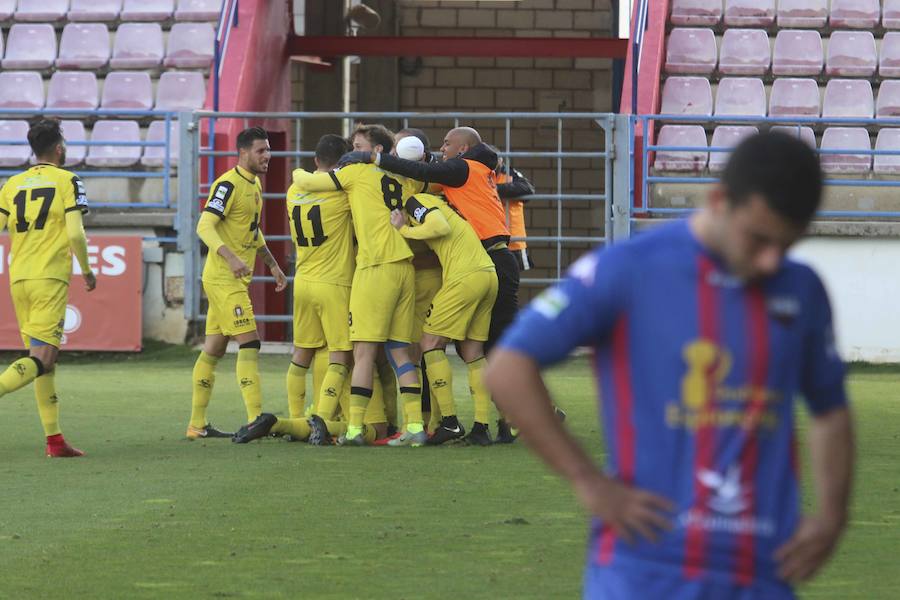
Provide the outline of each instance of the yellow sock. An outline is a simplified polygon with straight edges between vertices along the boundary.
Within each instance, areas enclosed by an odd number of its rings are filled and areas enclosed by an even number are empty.
[[[347,423],[344,421],[330,421],[326,420],[325,423],[328,431],[334,438],[339,437],[347,432]]]
[[[238,382],[247,413],[248,422],[252,422],[255,418],[261,414],[261,382],[258,367],[258,360],[259,348],[240,348],[238,352],[236,371]]]
[[[423,427],[421,405],[421,388],[418,386],[404,386],[400,388],[400,394],[407,417],[406,426],[406,430],[414,433],[422,431]]]
[[[192,375],[192,408],[190,422],[191,426],[199,429],[205,427],[207,423],[206,411],[209,404],[215,380],[215,369],[219,358],[205,353],[201,352],[195,364]]]
[[[475,412],[474,419],[477,422],[486,424],[490,422],[491,402],[491,398],[487,390],[484,386],[482,374],[486,363],[485,359],[482,357],[467,364],[468,370],[468,379],[471,395],[473,399]]]
[[[452,380],[452,368],[443,349],[435,349],[424,353],[430,385],[432,402],[438,406],[443,416],[456,416],[456,409],[453,395]]]
[[[13,362],[0,376],[0,396],[13,392],[29,384],[43,371],[43,367],[36,358],[28,357],[24,357]]]
[[[59,426],[59,411],[58,400],[55,388],[55,382],[54,373],[50,372],[34,379],[34,390],[39,414],[46,436],[55,435],[61,433]]]
[[[351,387],[350,404],[349,425],[354,431],[363,426],[366,409],[373,393],[371,389],[360,387]]]
[[[299,440],[304,441],[308,439],[310,432],[310,428],[306,418],[279,418],[271,428],[271,432],[283,435],[288,434]]]
[[[377,432],[375,428],[369,426],[365,426],[363,431],[363,435],[365,440],[367,444],[371,444],[373,442],[377,439]]]
[[[316,352],[311,368],[313,374],[312,389],[312,397],[308,399],[308,406],[305,411],[305,416],[310,416],[317,413],[318,405],[321,400],[320,394],[324,380],[326,376],[330,360],[329,352],[327,348],[323,347]]]
[[[306,403],[306,377],[309,367],[305,367],[296,363],[291,362],[286,375],[286,387],[288,398],[289,413],[291,418],[294,419],[303,417]]]
[[[337,409],[344,386],[348,373],[348,368],[344,365],[338,363],[334,363],[329,365],[320,389],[318,402],[315,414],[326,420],[332,419]]]

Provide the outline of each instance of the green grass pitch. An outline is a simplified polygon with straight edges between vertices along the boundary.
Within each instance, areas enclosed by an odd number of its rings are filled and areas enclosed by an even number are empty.
[[[62,426],[69,440],[89,453],[84,460],[51,460],[43,457],[42,436],[30,388],[1,399],[2,431],[0,442],[0,597],[130,598],[578,598],[587,522],[568,487],[547,472],[523,447],[390,449],[318,448],[272,439],[240,447],[225,440],[190,442],[182,439],[189,412],[192,353],[189,349],[152,347],[141,356],[108,358],[64,356],[57,378],[62,406]],[[900,569],[896,569],[900,537],[900,399],[900,369],[859,367],[852,375],[850,387],[858,418],[860,457],[852,525],[835,560],[814,583],[800,590],[803,599],[887,599],[900,597]],[[577,436],[601,458],[590,370],[582,358],[550,372],[549,381]],[[221,362],[210,412],[212,423],[231,428],[242,422],[243,410],[229,357]],[[262,363],[266,410],[286,411],[282,380],[288,357],[264,356]],[[466,392],[464,371],[457,367],[455,384],[459,398]],[[471,423],[471,403],[462,401],[463,424]]]

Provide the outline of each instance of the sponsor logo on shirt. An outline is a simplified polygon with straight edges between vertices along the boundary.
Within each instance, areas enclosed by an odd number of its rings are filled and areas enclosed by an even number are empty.
[[[741,515],[749,506],[747,484],[741,483],[741,468],[737,465],[732,465],[722,472],[700,468],[696,475],[698,482],[709,491],[706,507],[710,512],[694,509],[690,509],[680,514],[677,520],[681,527],[696,527],[704,530],[736,534],[752,533],[757,535],[770,536],[776,531],[773,519],[751,515]]]
[[[427,209],[423,206],[414,210],[414,217],[417,221],[421,222],[427,210]]]

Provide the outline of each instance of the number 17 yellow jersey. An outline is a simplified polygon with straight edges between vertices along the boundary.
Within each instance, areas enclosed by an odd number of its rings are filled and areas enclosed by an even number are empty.
[[[331,283],[350,287],[352,281],[355,262],[354,258],[353,235],[350,206],[346,195],[343,191],[309,192],[296,185],[291,185],[287,193],[287,210],[296,253],[295,277],[306,281]]]

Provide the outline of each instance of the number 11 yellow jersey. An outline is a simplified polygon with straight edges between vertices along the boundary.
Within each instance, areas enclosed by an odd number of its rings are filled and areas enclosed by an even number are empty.
[[[291,185],[287,193],[287,210],[296,253],[295,278],[313,282],[323,282],[351,286],[355,262],[354,258],[353,235],[350,206],[346,195],[343,191],[308,192],[296,185]]]

